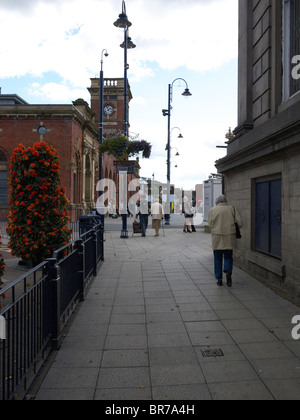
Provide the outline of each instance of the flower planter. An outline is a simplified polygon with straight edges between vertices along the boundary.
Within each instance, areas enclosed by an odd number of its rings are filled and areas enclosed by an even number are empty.
[[[102,144],[99,149],[99,152],[102,154],[107,153],[114,156],[120,161],[127,160],[131,157],[136,156],[142,153],[143,158],[150,158],[152,148],[151,144],[144,140],[139,141],[133,140],[135,141],[130,140],[125,136],[121,134],[114,137],[104,139]]]

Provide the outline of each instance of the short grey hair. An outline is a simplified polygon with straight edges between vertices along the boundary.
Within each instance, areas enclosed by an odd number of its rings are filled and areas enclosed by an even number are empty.
[[[221,196],[217,197],[215,202],[216,204],[217,205],[221,203],[227,203],[227,199],[225,195],[219,195]]]

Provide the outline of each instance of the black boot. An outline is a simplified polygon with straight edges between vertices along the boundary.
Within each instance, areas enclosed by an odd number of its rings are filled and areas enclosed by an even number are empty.
[[[232,286],[232,274],[231,272],[227,272],[226,276],[227,280],[227,287],[231,288]]]

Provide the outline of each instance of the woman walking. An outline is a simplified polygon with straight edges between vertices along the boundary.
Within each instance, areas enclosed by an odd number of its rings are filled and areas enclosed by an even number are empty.
[[[161,225],[161,221],[164,217],[164,213],[163,206],[159,203],[159,199],[156,199],[154,203],[153,203],[151,207],[152,223],[152,228],[155,229],[155,237],[157,237],[159,236],[159,232]]]
[[[183,232],[186,233],[192,233],[191,228],[193,225],[193,210],[190,202],[187,197],[184,197],[183,201],[184,213],[185,220],[184,225]]]
[[[212,245],[214,252],[214,258],[215,274],[218,286],[223,286],[223,257],[224,259],[224,273],[226,273],[228,287],[232,287],[233,256],[233,251],[236,247],[236,230],[235,223],[236,221],[240,229],[243,225],[241,217],[238,211],[232,206],[228,204],[225,196],[221,195],[216,200],[216,207],[214,207],[209,211],[208,222],[212,236]]]

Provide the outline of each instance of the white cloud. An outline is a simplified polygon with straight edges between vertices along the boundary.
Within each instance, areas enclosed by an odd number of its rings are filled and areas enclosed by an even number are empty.
[[[162,117],[161,109],[167,108],[167,84],[177,77],[184,77],[188,82],[193,95],[184,106],[180,100],[180,89],[174,90],[174,109],[172,113],[172,127],[180,126],[186,138],[178,147],[181,155],[178,161],[178,169],[172,168],[172,182],[190,188],[214,171],[214,161],[225,154],[224,150],[217,151],[215,145],[223,143],[225,131],[230,124],[234,127],[236,115],[236,86],[228,74],[224,75],[217,69],[237,58],[238,32],[238,0],[126,0],[128,18],[132,23],[130,35],[137,48],[128,52],[129,80],[134,98],[130,105],[130,122],[132,131],[154,144],[152,159],[142,161],[142,176],[151,176],[153,172],[159,180],[166,181],[166,163],[167,119]],[[122,77],[124,68],[123,51],[119,46],[123,41],[124,31],[112,26],[121,11],[122,0],[0,0],[0,75],[3,92],[8,92],[5,88],[6,81],[16,76],[23,81],[30,97],[29,102],[70,103],[80,97],[89,102],[90,98],[87,88],[91,77],[99,77],[101,50],[108,49],[109,57],[104,59],[104,77]],[[213,74],[209,79],[204,77]]]
[[[106,64],[106,69],[112,75],[114,70],[119,76],[123,58],[122,51],[119,47],[123,39],[123,31],[112,26],[121,11],[121,1],[93,0],[47,0],[38,1],[2,0],[0,4],[0,36],[3,41],[0,48],[0,58],[1,62],[0,77],[4,78],[29,74],[36,77],[53,70],[76,87],[82,84],[98,70],[102,47],[109,49],[110,57]],[[185,65],[189,70],[204,71],[217,67],[237,56],[237,30],[236,0],[192,1],[156,0],[150,2],[146,0],[127,0],[127,14],[133,24],[129,32],[138,47],[130,54],[130,75],[135,81],[154,76],[149,63],[157,63],[161,68],[171,70]],[[17,28],[16,35],[11,31],[13,21],[13,28]]]
[[[136,104],[144,106],[146,106],[147,102],[146,98],[141,96],[139,97],[134,97],[131,102],[131,105],[136,105]]]
[[[173,4],[164,10],[150,12],[146,19],[144,11],[144,2],[140,1],[135,2],[141,7],[134,7],[135,25],[131,32],[138,34],[137,44],[142,46],[137,52],[138,59],[145,61],[157,61],[162,68],[170,70],[182,66],[200,72],[219,67],[224,63],[236,57],[237,53],[237,13],[236,2],[232,0],[222,0],[213,2],[187,2],[183,8],[181,3]]]
[[[86,89],[75,89],[61,83],[47,83],[43,85],[38,83],[32,83],[28,89],[28,93],[33,96],[40,98],[44,101],[57,102],[63,102],[67,104],[71,102],[76,98],[81,98],[86,96]]]

